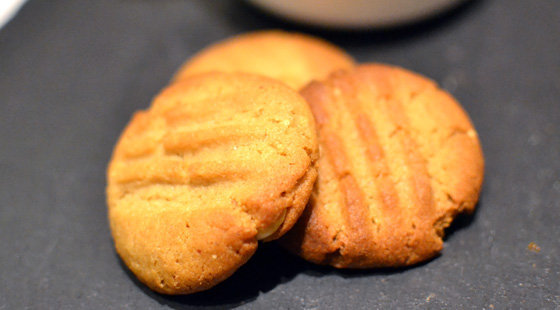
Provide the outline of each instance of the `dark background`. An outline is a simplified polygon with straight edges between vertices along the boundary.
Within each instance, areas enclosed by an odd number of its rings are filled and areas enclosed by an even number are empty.
[[[121,0],[87,0],[47,1],[31,0],[0,33],[0,309],[82,309],[210,308],[283,309],[458,308],[560,308],[560,1],[494,0],[471,1],[443,15],[408,26],[377,31],[339,32],[311,29],[285,23],[237,1]],[[153,293],[135,280],[116,256],[107,223],[104,193],[106,165],[115,141],[134,110],[145,108],[183,61],[208,44],[238,33],[265,28],[281,28],[310,32],[342,46],[361,62],[385,62],[403,66],[435,79],[464,105],[478,130],[486,158],[485,182],[476,214],[459,218],[449,231],[442,256],[410,269],[366,271],[342,271],[314,266],[284,252],[274,244],[263,244],[254,258],[227,281],[206,292],[184,297],[169,297]],[[540,249],[528,247],[533,241]]]

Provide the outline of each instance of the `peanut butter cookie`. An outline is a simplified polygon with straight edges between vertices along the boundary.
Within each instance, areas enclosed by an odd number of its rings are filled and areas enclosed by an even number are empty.
[[[458,213],[474,211],[483,178],[484,161],[477,134],[467,115],[454,98],[437,87],[435,83],[421,76],[403,69],[379,64],[367,64],[345,72],[338,72],[321,82],[313,82],[301,91],[310,105],[317,123],[320,147],[319,176],[308,207],[294,228],[281,240],[287,248],[314,263],[331,265],[340,268],[361,268],[407,266],[432,258],[442,250],[444,230]]]
[[[239,73],[208,73],[187,78],[170,85],[157,96],[149,109],[135,114],[117,143],[107,173],[107,193],[110,225],[117,252],[126,264],[140,280],[155,291],[168,294],[187,294],[207,289],[224,280],[249,259],[257,248],[258,240],[273,240],[284,234],[296,222],[308,200],[317,174],[315,164],[318,157],[318,147],[313,117],[304,99],[295,91],[281,83],[264,77]]]
[[[175,75],[175,80],[198,73],[211,71],[232,72],[244,72],[258,74],[273,78],[281,81],[295,89],[299,89],[312,80],[326,78],[329,73],[338,69],[346,69],[354,66],[354,62],[351,57],[339,48],[321,39],[306,35],[275,30],[269,30],[250,33],[237,36],[215,44],[203,50],[183,65]]]

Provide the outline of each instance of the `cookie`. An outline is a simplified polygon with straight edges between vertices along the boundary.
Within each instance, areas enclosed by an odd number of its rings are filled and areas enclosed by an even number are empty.
[[[258,240],[274,240],[290,229],[302,212],[309,198],[317,174],[315,164],[318,158],[318,149],[314,119],[305,101],[297,92],[277,81],[259,76],[244,74],[208,73],[181,80],[167,87],[156,97],[148,110],[137,112],[126,127],[115,148],[107,173],[107,195],[110,225],[116,249],[123,261],[141,281],[155,291],[168,294],[187,294],[207,289],[224,280],[249,259],[257,248]]]
[[[272,30],[249,33],[237,36],[215,44],[203,50],[188,61],[179,69],[175,76],[175,80],[198,73],[210,71],[235,72],[245,72],[263,75],[283,82],[295,89],[299,89],[312,80],[326,78],[330,72],[339,69],[346,69],[354,66],[354,60],[341,49],[321,39],[302,34]]]
[[[320,145],[319,176],[307,209],[291,231],[281,241],[285,247],[309,261],[341,268],[361,268],[406,266],[429,260],[442,250],[444,230],[458,213],[474,211],[483,178],[484,161],[477,134],[467,115],[454,98],[426,78],[406,70],[381,64],[367,64],[346,72],[337,72],[324,81],[312,83],[301,91],[308,102],[316,119]]]

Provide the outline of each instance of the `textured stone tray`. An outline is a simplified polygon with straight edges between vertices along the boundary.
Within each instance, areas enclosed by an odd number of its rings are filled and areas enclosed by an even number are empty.
[[[475,1],[426,22],[396,29],[350,33],[304,29],[269,17],[239,1],[116,0],[71,0],[49,1],[31,0],[0,33],[0,309],[151,309],[166,308],[323,309],[422,308],[560,308],[560,14],[560,1]],[[433,78],[458,98],[470,115],[479,132],[486,158],[486,178],[477,212],[472,217],[461,217],[449,231],[442,256],[408,270],[342,271],[314,266],[290,255],[273,244],[264,244],[253,259],[224,283],[207,292],[185,297],[169,297],[152,293],[127,272],[114,251],[107,223],[104,193],[105,169],[114,143],[134,110],[145,108],[182,61],[206,45],[233,34],[263,28],[282,28],[312,32],[344,47],[361,62],[376,61],[400,65]]]

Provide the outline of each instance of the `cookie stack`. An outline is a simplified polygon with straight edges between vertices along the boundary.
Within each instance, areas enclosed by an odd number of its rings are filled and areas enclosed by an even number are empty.
[[[169,85],[153,101],[148,110],[135,113],[115,147],[107,173],[107,196],[110,225],[117,252],[138,279],[157,292],[169,294],[188,294],[208,289],[229,277],[255,253],[259,241],[278,240],[285,248],[311,262],[342,268],[367,268],[409,266],[434,257],[442,250],[444,230],[460,212],[473,212],[481,188],[484,162],[477,135],[466,113],[454,99],[430,80],[401,68],[378,64],[357,65],[344,51],[322,40],[305,35],[278,31],[262,31],[243,35],[215,44],[197,54],[180,68]]]

